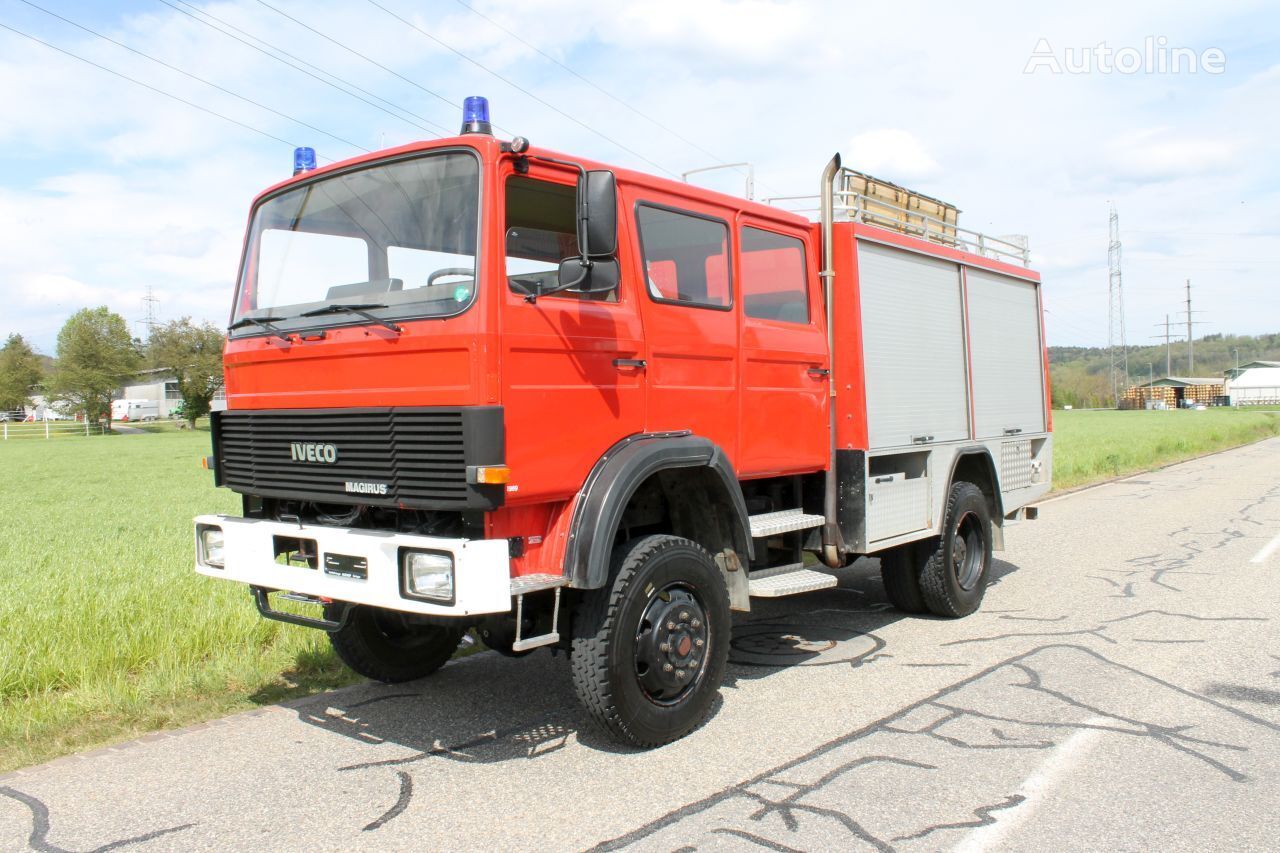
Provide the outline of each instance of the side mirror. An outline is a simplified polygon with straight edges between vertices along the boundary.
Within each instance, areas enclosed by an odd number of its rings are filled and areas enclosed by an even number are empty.
[[[571,257],[561,261],[558,274],[558,285],[556,290],[568,290],[575,293],[594,294],[606,293],[614,290],[619,286],[620,276],[620,267],[618,261],[613,258],[593,261],[589,268],[584,269],[581,258]]]
[[[585,171],[585,178],[579,190],[583,194],[586,210],[584,225],[580,233],[585,233],[587,240],[587,249],[591,257],[613,257],[617,251],[617,189],[615,176],[610,170]]]

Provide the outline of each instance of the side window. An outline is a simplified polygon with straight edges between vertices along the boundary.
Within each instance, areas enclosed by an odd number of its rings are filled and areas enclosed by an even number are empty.
[[[725,222],[641,204],[636,212],[644,263],[647,289],[653,299],[705,307],[728,308],[732,303],[728,254],[728,228]]]
[[[745,314],[749,317],[787,322],[806,323],[810,320],[804,245],[801,240],[752,227],[743,227],[741,231],[741,263],[740,278]]]
[[[547,287],[556,284],[560,260],[577,255],[575,204],[575,187],[513,175],[507,180],[506,191],[505,251],[508,286],[515,293],[526,294],[534,292],[540,286]],[[583,294],[571,290],[550,294],[543,298],[572,298],[617,302],[617,289],[606,293]]]

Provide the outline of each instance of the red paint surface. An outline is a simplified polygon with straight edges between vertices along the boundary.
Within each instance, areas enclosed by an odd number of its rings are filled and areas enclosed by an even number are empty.
[[[836,357],[830,378],[809,372],[833,367],[826,350],[819,227],[802,218],[765,205],[618,168],[621,288],[616,303],[545,297],[532,304],[506,287],[503,232],[504,188],[516,162],[489,137],[471,136],[409,145],[334,164],[299,179],[388,157],[462,144],[477,147],[483,160],[481,238],[476,302],[456,317],[404,321],[402,336],[376,326],[330,328],[323,338],[286,344],[270,335],[229,340],[225,352],[227,402],[231,409],[267,409],[500,404],[504,407],[510,480],[504,507],[488,515],[486,536],[525,538],[524,554],[513,561],[515,574],[559,572],[577,492],[600,456],[619,439],[640,432],[689,430],[719,444],[742,478],[819,471],[827,466],[829,382],[835,384],[837,447],[850,450],[868,447],[856,241],[868,239],[1040,283],[1038,273],[866,225],[841,223],[834,227]],[[640,200],[721,219],[731,227],[728,275],[720,259],[711,277],[732,285],[733,309],[725,311],[655,301],[648,295],[635,222],[635,206]],[[802,324],[744,316],[738,278],[743,265],[737,232],[745,225],[801,239],[804,244],[810,320]],[[531,160],[530,177],[573,185],[573,171]],[[645,359],[648,369],[614,365],[617,358]],[[660,285],[667,274],[657,262],[648,272]],[[259,199],[294,182],[292,178],[264,192]],[[535,149],[529,153],[572,159]],[[604,166],[579,160],[588,169]]]

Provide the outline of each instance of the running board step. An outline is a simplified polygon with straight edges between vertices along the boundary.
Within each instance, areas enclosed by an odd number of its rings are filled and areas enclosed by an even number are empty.
[[[824,516],[816,514],[806,514],[799,508],[749,516],[749,522],[752,539],[766,538],[789,532],[819,527],[825,523]]]
[[[772,598],[799,594],[837,586],[838,579],[830,574],[805,568],[803,564],[790,565],[755,573],[749,577],[749,592],[752,597]]]
[[[512,644],[512,651],[517,652],[527,651],[543,646],[555,644],[561,640],[558,630],[558,616],[560,607],[561,589],[569,583],[569,579],[563,575],[535,574],[512,578],[510,584],[511,595],[516,599],[516,636]],[[522,637],[524,595],[551,589],[555,589],[555,594],[552,621],[552,629],[549,633],[527,638]]]

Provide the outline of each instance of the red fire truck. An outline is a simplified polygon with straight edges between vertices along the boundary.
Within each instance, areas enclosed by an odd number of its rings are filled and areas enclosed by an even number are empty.
[[[425,677],[448,661],[469,628],[500,653],[519,656],[544,645],[567,651],[577,692],[589,716],[624,743],[652,747],[681,737],[705,719],[725,673],[733,611],[749,611],[753,598],[785,596],[836,586],[835,570],[866,554],[878,557],[888,600],[904,611],[960,618],[978,608],[1005,525],[1035,513],[1028,504],[1050,489],[1051,441],[1039,276],[1028,269],[1025,244],[960,229],[953,207],[829,163],[821,177],[818,221],[768,205],[493,137],[484,100],[471,98],[460,136],[412,144],[315,169],[313,159],[253,202],[225,353],[226,411],[212,415],[215,482],[242,494],[243,515],[195,518],[196,571],[248,585],[262,616],[324,629],[341,659],[366,677],[391,682]]]

